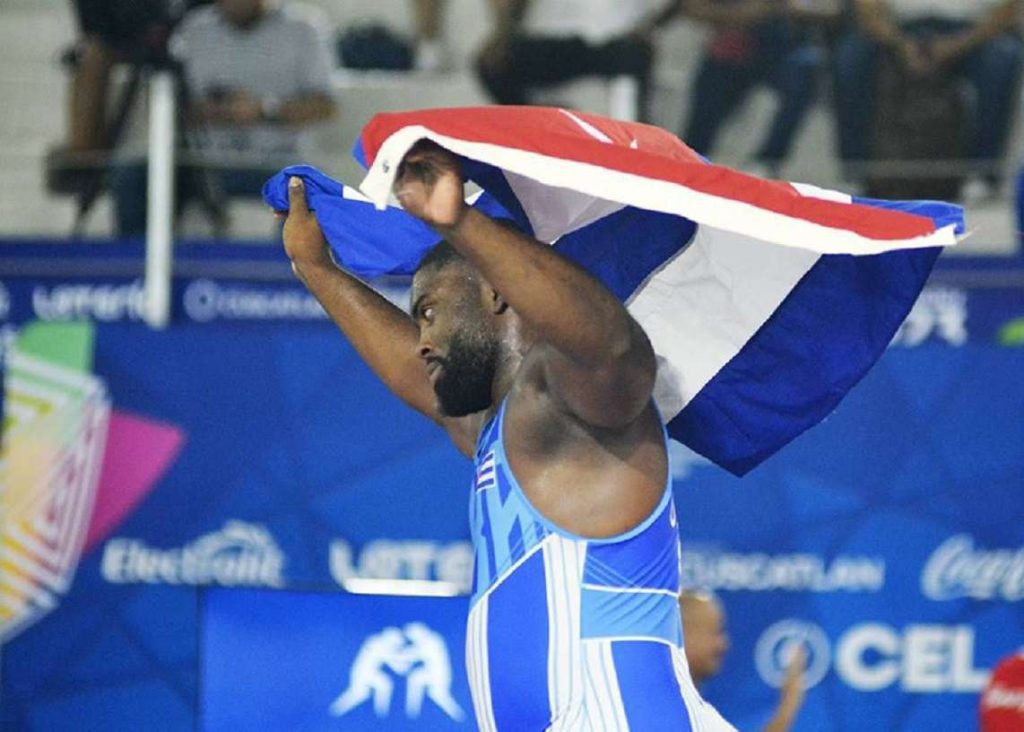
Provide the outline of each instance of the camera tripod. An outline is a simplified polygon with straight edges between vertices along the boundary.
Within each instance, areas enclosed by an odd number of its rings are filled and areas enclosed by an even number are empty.
[[[200,156],[194,137],[187,124],[192,98],[191,91],[180,63],[162,51],[158,53],[149,53],[128,59],[130,70],[128,78],[120,89],[106,133],[105,149],[112,152],[122,139],[132,112],[136,105],[145,80],[151,72],[166,70],[172,72],[175,82],[177,101],[176,125],[181,142],[179,149],[191,163],[179,167],[180,190],[189,191],[191,199],[198,199],[213,227],[215,237],[224,236],[227,222],[225,197],[216,179],[204,165],[192,163]],[[58,184],[51,187],[74,191],[77,199],[76,213],[71,235],[77,238],[82,236],[90,213],[96,201],[108,186],[110,168],[108,155],[108,164],[66,172],[76,183]],[[179,200],[176,205],[179,213],[185,201]],[[76,63],[72,53],[65,63]]]

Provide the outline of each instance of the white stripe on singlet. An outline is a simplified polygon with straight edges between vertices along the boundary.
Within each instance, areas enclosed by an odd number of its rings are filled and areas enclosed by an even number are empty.
[[[496,730],[496,722],[494,718],[490,688],[487,639],[487,623],[488,597],[481,597],[471,611],[468,619],[467,634],[467,673],[471,687],[471,695],[480,732],[492,732]]]
[[[614,732],[628,732],[629,728],[611,648],[612,640],[593,640],[583,642],[586,658],[587,674],[590,681],[586,703],[588,710],[595,709],[597,713],[591,714],[595,724],[591,728],[595,730]]]
[[[696,732],[736,732],[735,728],[722,717],[715,708],[702,699],[692,680],[683,648],[673,648],[672,653],[676,677],[681,689],[688,712],[692,729]]]
[[[683,649],[674,647],[671,651],[675,675],[681,691],[687,711],[691,728],[695,732],[704,732],[701,723],[699,710],[701,701],[692,682]]]
[[[574,704],[582,703],[583,696],[582,661],[579,644],[581,633],[581,605],[579,588],[582,578],[586,542],[572,540],[557,534],[553,534],[545,540],[543,552],[548,614],[549,641],[547,666],[550,716],[556,720],[550,729],[555,730],[565,729]]]

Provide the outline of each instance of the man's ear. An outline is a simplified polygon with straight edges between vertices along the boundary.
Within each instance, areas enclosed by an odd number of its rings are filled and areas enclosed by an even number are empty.
[[[490,307],[493,314],[499,315],[504,313],[508,309],[509,305],[497,291],[493,289],[490,289]]]

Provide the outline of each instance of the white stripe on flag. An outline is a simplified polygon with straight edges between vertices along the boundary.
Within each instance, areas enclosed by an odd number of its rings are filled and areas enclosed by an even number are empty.
[[[627,308],[647,333],[658,356],[658,375],[654,393],[656,402],[666,422],[676,416],[689,402],[742,348],[772,314],[819,257],[816,253],[796,249],[782,250],[761,245],[752,239],[700,226],[690,246],[647,281],[634,296]]]
[[[422,125],[409,125],[391,134],[383,143],[360,188],[380,210],[386,206],[399,162],[413,145],[421,139],[430,139],[454,153],[498,167],[505,172],[529,177],[548,187],[566,189],[648,210],[680,215],[706,225],[751,236],[765,243],[828,254],[873,255],[893,250],[956,245],[955,226],[950,225],[929,234],[898,240],[873,239],[846,229],[832,227],[780,213],[745,202],[699,191],[680,184],[611,169],[595,164],[549,156],[492,143],[468,141],[437,133]]]

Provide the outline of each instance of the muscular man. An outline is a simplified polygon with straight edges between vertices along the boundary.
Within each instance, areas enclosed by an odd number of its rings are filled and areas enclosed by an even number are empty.
[[[677,600],[679,543],[663,425],[651,398],[657,364],[648,339],[620,302],[597,281],[544,245],[465,206],[463,181],[455,156],[433,145],[421,142],[404,158],[394,190],[405,209],[433,227],[443,241],[427,254],[413,279],[411,318],[335,264],[297,178],[291,180],[284,243],[294,269],[367,362],[398,396],[447,430],[460,452],[476,461],[476,477],[471,492],[471,525],[476,557],[467,639],[468,672],[478,724],[484,730],[595,729],[679,730],[684,719],[695,729],[732,729],[696,693],[686,665]]]

